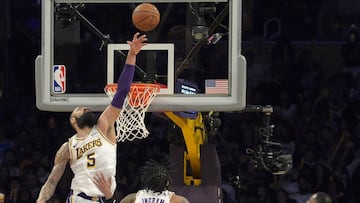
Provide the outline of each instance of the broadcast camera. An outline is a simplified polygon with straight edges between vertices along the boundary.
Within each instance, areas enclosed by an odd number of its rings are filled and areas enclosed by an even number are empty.
[[[264,119],[263,126],[259,128],[257,133],[259,140],[259,144],[254,148],[247,148],[246,152],[250,159],[255,165],[257,167],[262,167],[273,174],[277,175],[284,174],[290,171],[293,165],[292,162],[292,154],[283,154],[282,147],[280,143],[272,141],[273,133],[275,126],[270,124],[270,116],[273,111],[271,106],[264,106],[266,107],[258,106],[247,106],[244,111],[251,112],[262,112]]]
[[[192,35],[195,40],[201,40],[205,38],[208,38],[208,30],[209,28],[207,27],[205,18],[207,15],[211,15],[215,13],[216,11],[216,7],[213,5],[199,4],[201,5],[190,3],[189,4],[190,8],[195,18],[195,22],[192,28]]]

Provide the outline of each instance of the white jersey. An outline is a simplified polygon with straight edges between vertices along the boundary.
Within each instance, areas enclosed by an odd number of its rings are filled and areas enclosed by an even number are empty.
[[[136,194],[136,198],[134,203],[170,203],[170,200],[174,193],[175,192],[173,192],[166,190],[160,193],[158,193],[148,190],[139,190]]]
[[[93,181],[94,174],[99,172],[103,174],[106,180],[110,177],[112,181],[111,190],[115,192],[116,184],[115,178],[116,170],[116,143],[113,143],[104,136],[98,128],[95,125],[88,136],[83,138],[78,138],[77,135],[72,136],[69,140],[70,162],[70,166],[74,174],[71,185],[71,189],[72,189],[75,195],[82,192],[89,196],[105,196],[97,187]]]

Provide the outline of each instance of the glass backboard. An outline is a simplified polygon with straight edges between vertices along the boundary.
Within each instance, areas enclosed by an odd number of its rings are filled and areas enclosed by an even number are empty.
[[[160,92],[153,101],[148,110],[153,111],[234,111],[242,110],[246,104],[246,70],[245,59],[241,54],[241,0],[181,0],[177,1],[169,0],[147,0],[158,8],[161,18],[159,25],[153,30],[145,33],[148,37],[148,45],[144,47],[137,58],[136,71],[133,82],[160,83],[161,87]],[[42,52],[35,61],[36,99],[37,106],[40,110],[49,111],[71,111],[77,106],[87,106],[96,111],[102,110],[109,104],[110,100],[104,92],[104,87],[108,84],[116,82],[119,74],[123,67],[128,48],[126,41],[131,39],[134,33],[139,32],[132,23],[131,16],[135,7],[145,1],[129,0],[42,0]]]

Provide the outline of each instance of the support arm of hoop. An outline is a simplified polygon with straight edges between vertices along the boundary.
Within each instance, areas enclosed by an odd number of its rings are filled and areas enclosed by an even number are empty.
[[[187,185],[200,185],[201,183],[200,149],[200,145],[204,144],[205,136],[205,128],[202,117],[202,113],[198,113],[198,116],[194,119],[184,118],[177,115],[172,112],[164,112],[164,114],[174,122],[177,126],[181,128],[184,138],[185,143],[187,148],[187,153],[185,159],[189,160],[192,174],[191,176],[184,176],[184,183]],[[187,167],[184,167],[185,171]],[[186,174],[188,173],[183,173]]]
[[[133,65],[125,64],[125,65],[119,77],[118,82],[118,86],[115,94],[111,103],[111,105],[118,108],[122,108],[123,106],[124,101],[130,89],[130,88],[134,74],[135,66]]]

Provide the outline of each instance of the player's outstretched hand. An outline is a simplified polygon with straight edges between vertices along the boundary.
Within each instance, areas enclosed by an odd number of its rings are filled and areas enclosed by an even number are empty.
[[[145,34],[144,34],[140,36],[140,33],[138,32],[135,34],[134,35],[132,41],[127,41],[127,45],[128,43],[130,47],[129,52],[130,53],[136,55],[140,52],[141,48],[146,45],[147,38]]]
[[[100,173],[96,173],[93,179],[93,181],[95,184],[99,189],[104,194],[106,199],[110,199],[113,195],[111,191],[111,180],[110,176],[109,179],[105,179],[104,175]]]

